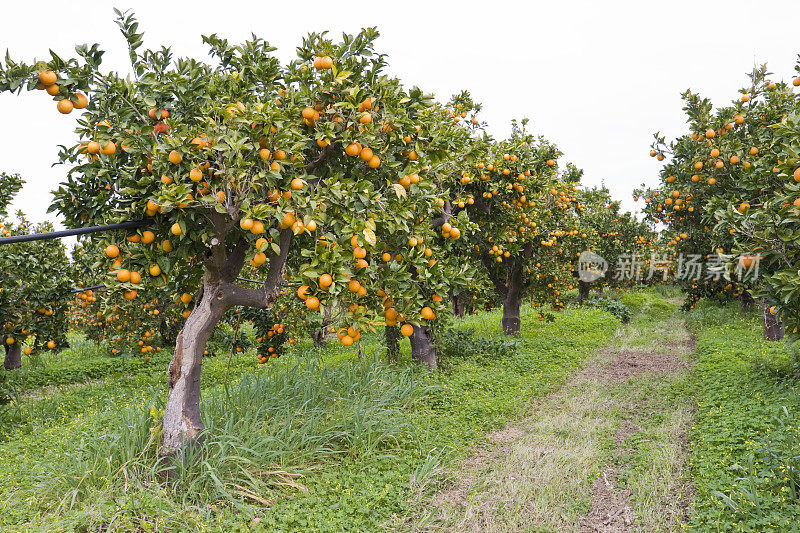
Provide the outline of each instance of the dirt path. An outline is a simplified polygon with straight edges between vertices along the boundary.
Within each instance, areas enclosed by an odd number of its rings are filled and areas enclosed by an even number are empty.
[[[691,422],[693,408],[685,382],[694,343],[681,321],[663,305],[660,313],[645,312],[620,330],[613,341],[560,389],[542,399],[531,409],[531,415],[487,436],[487,444],[463,462],[445,487],[434,495],[424,529],[460,531],[677,531],[686,517],[692,489],[685,477],[686,431]]]

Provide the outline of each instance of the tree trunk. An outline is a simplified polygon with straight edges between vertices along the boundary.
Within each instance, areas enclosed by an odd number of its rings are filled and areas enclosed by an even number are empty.
[[[771,305],[766,301],[764,301],[764,309],[763,313],[764,321],[764,338],[771,341],[778,341],[782,339],[784,335],[784,331],[782,326],[775,315],[770,312]]]
[[[465,302],[464,297],[460,295],[456,295],[451,293],[450,295],[453,313],[455,317],[459,318],[463,318],[465,311]]]
[[[200,391],[202,356],[207,342],[218,322],[230,306],[224,298],[219,283],[204,281],[203,288],[194,308],[177,337],[174,356],[169,366],[169,389],[163,424],[162,456],[175,456],[182,447],[197,443],[204,428],[200,412]]]
[[[578,304],[581,305],[589,298],[590,294],[590,287],[591,287],[590,283],[585,281],[579,280],[578,283],[579,289]]]
[[[399,340],[401,336],[398,326],[390,326],[386,325],[384,331],[387,350],[387,354],[390,360],[395,362],[399,360],[400,348]]]
[[[323,314],[322,326],[319,330],[312,332],[311,336],[316,346],[321,346],[326,345],[331,335],[327,330],[331,323],[332,311],[333,306],[330,302],[324,309]]]
[[[519,333],[521,328],[520,308],[521,304],[521,299],[519,291],[514,288],[510,287],[508,292],[503,301],[503,308],[502,327],[504,332],[509,335],[515,335]]]
[[[752,311],[755,303],[753,296],[746,290],[741,293],[740,298],[740,308],[742,313],[748,313]]]
[[[431,331],[427,327],[413,326],[413,332],[410,337],[411,353],[413,360],[418,364],[424,364],[433,369],[437,368],[436,351],[432,339]]]
[[[6,370],[10,370],[17,369],[21,368],[21,346],[18,341],[11,345],[5,345],[5,352],[4,367]]]

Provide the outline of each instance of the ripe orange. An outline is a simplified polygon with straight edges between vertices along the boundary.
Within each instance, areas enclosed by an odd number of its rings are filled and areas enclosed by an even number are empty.
[[[315,310],[319,309],[320,303],[318,298],[313,296],[312,296],[308,298],[307,298],[305,302],[306,307],[312,310]]]
[[[177,150],[173,150],[169,153],[168,160],[173,164],[180,164],[182,161],[182,157],[178,151]]]
[[[422,307],[421,314],[424,319],[431,320],[435,318],[435,314],[433,310],[429,307]]]
[[[116,146],[114,142],[109,141],[106,145],[102,147],[101,152],[105,155],[113,155],[116,151]]]
[[[135,290],[129,290],[131,291],[126,291],[123,295],[124,298],[128,300],[133,300],[137,295],[137,291]]]
[[[87,107],[88,105],[88,100],[87,96],[82,93],[76,93],[77,101],[74,105],[75,110],[76,109],[83,109]]]
[[[351,143],[346,147],[345,152],[348,156],[354,157],[360,153],[361,149],[360,145],[357,143]]]
[[[182,230],[179,224],[177,222],[172,225],[171,229],[171,233],[177,236],[181,235],[182,234]]]
[[[140,283],[141,279],[141,275],[137,272],[135,271],[131,271],[130,276],[130,282],[134,284],[136,284]]]
[[[202,171],[198,168],[191,168],[189,176],[191,181],[196,182],[198,182],[202,180]]]
[[[259,266],[265,263],[267,259],[266,255],[262,252],[259,252],[254,255],[253,261],[256,266]]]
[[[309,286],[307,285],[302,285],[298,288],[297,292],[297,296],[301,299],[306,300],[309,296],[308,292]]]
[[[401,328],[401,333],[403,336],[410,337],[413,333],[413,326],[410,324],[404,324]]]
[[[54,341],[50,340],[47,344],[48,349],[54,349],[56,345]]]
[[[129,270],[125,269],[122,269],[118,271],[117,276],[118,281],[125,283],[131,280],[131,274]]]
[[[301,190],[304,186],[304,181],[299,178],[293,178],[290,185],[293,190]]]
[[[191,302],[192,298],[192,296],[191,295],[187,293],[183,293],[180,298],[181,302],[185,304],[189,304]]]
[[[374,169],[379,167],[381,163],[381,159],[377,156],[373,156],[368,162],[369,167]]]
[[[319,277],[318,282],[319,287],[323,290],[327,290],[331,286],[333,282],[332,276],[326,273]]]
[[[60,113],[64,114],[68,114],[72,112],[74,106],[72,102],[68,99],[61,99],[57,104],[57,109]]]
[[[345,346],[349,346],[353,345],[354,339],[348,335],[344,335],[341,339],[342,344]]]
[[[105,251],[106,255],[110,258],[116,258],[119,254],[119,248],[115,245],[110,245],[106,247]]]
[[[159,265],[158,264],[154,264],[149,267],[149,272],[151,276],[155,277],[160,275],[161,273],[161,269]]]
[[[39,73],[38,79],[41,83],[46,86],[55,84],[57,81],[57,75],[53,71],[49,70],[45,70]]]
[[[151,231],[147,230],[142,233],[141,240],[142,244],[151,244],[155,239],[155,234]]]

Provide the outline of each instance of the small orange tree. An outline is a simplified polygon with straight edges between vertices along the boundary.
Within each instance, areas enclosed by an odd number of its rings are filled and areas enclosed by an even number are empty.
[[[193,309],[176,340],[175,353],[169,368],[169,392],[164,419],[162,453],[169,456],[198,439],[204,429],[199,408],[201,360],[204,348],[218,320],[233,306],[272,308],[283,284],[287,261],[300,261],[296,280],[309,289],[304,294],[306,308],[316,312],[330,300],[347,303],[349,327],[358,338],[360,328],[383,322],[381,298],[392,297],[398,316],[416,325],[427,319],[425,293],[406,288],[404,280],[410,269],[425,271],[417,252],[405,254],[390,268],[381,267],[378,258],[395,244],[383,239],[415,236],[417,220],[431,219],[439,187],[425,143],[417,135],[428,130],[432,100],[417,89],[405,90],[398,80],[384,75],[385,59],[372,48],[378,32],[369,28],[336,44],[322,35],[311,33],[297,50],[298,58],[283,66],[271,53],[274,49],[259,37],[235,46],[214,35],[203,37],[216,61],[212,64],[189,59],[174,60],[168,50],[141,51],[142,37],[132,16],[120,13],[118,22],[128,43],[133,72],[130,78],[100,70],[102,52],[97,45],[77,47],[78,58],[26,64],[7,61],[0,74],[0,90],[43,87],[58,100],[59,112],[85,107],[77,132],[83,141],[62,151],[60,161],[71,166],[66,180],[55,194],[54,208],[73,226],[149,217],[148,229],[157,237],[147,245],[137,244],[138,268],[152,277],[180,278],[187,293],[198,287]],[[252,288],[235,282],[247,260],[263,270],[263,286]],[[130,281],[120,281],[114,268],[105,282],[111,292],[136,299],[138,288]],[[132,249],[125,241],[98,237],[111,263]],[[378,278],[395,292],[383,297],[369,291],[367,280]]]
[[[607,269],[602,277],[597,279],[601,289],[607,287],[621,288],[633,285],[637,280],[632,276],[623,275],[619,270],[620,265],[626,260],[649,261],[653,245],[657,238],[655,231],[646,222],[637,220],[631,213],[621,211],[620,201],[613,200],[607,187],[602,186],[578,190],[577,197],[584,207],[580,214],[574,240],[569,249],[578,257],[585,251],[594,253],[602,257],[607,263]],[[578,279],[580,303],[589,296],[590,282]]]
[[[456,221],[464,214],[479,228],[471,238],[471,255],[484,269],[503,305],[502,325],[505,333],[514,334],[520,331],[520,305],[525,297],[530,297],[535,306],[548,304],[557,309],[563,308],[562,293],[570,284],[572,273],[572,258],[565,254],[560,240],[574,236],[575,214],[583,208],[574,197],[580,175],[572,166],[559,174],[556,161],[561,154],[553,144],[526,132],[527,119],[515,124],[508,140],[495,141],[487,137],[476,138],[460,181],[462,188],[458,193],[470,197],[465,206],[453,210]],[[461,235],[458,225],[447,223],[441,226],[442,235]],[[541,312],[540,319],[552,319],[551,313]]]
[[[0,339],[5,349],[4,368],[9,369],[21,368],[23,347],[27,340],[29,345],[23,349],[26,355],[35,355],[44,350],[63,348],[66,344],[66,309],[71,283],[71,269],[65,253],[65,247],[58,241],[38,241],[0,245]],[[19,212],[16,221],[0,219],[0,237],[7,237],[35,232],[53,231],[52,225],[48,223],[33,226]],[[9,202],[24,183],[19,176],[0,173],[0,190],[3,196],[0,200],[0,215],[5,214]]]

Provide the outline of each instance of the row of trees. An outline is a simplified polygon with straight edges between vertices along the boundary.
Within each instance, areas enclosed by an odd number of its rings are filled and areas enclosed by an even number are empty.
[[[796,244],[800,232],[800,98],[793,88],[800,85],[800,77],[789,83],[772,81],[765,65],[749,74],[749,86],[740,90],[740,97],[729,105],[715,109],[709,100],[689,91],[684,96],[689,132],[668,143],[662,136],[656,135],[651,155],[668,159],[661,171],[661,182],[658,187],[636,191],[646,201],[644,210],[649,220],[664,223],[673,252],[684,257],[700,257],[715,266],[707,276],[685,278],[682,282],[689,291],[688,308],[703,296],[741,296],[744,308],[752,304],[754,295],[763,299],[765,336],[774,340],[782,338],[785,329],[795,335],[800,324],[800,253]]]
[[[163,454],[172,455],[196,440],[203,430],[199,407],[201,360],[214,328],[233,308],[277,309],[270,322],[258,325],[260,348],[273,351],[285,317],[302,307],[321,336],[333,330],[345,345],[358,342],[362,331],[385,328],[390,351],[401,336],[409,337],[415,361],[436,367],[435,334],[451,311],[462,313],[467,299],[486,286],[503,302],[503,328],[508,334],[520,331],[520,305],[526,298],[542,308],[542,320],[564,306],[564,293],[576,284],[574,273],[578,253],[622,234],[607,231],[604,220],[622,218],[606,191],[581,191],[579,170],[558,164],[561,154],[552,143],[527,131],[525,122],[515,123],[510,138],[498,141],[485,134],[477,115],[480,109],[465,91],[444,105],[385,74],[386,57],[373,49],[378,32],[370,28],[335,43],[324,34],[308,34],[291,62],[281,65],[267,41],[257,38],[235,45],[215,35],[202,37],[214,62],[173,58],[169,50],[141,50],[142,36],[132,15],[119,13],[118,23],[129,47],[132,75],[102,72],[100,47],[77,46],[77,57],[21,64],[7,59],[0,72],[0,91],[45,89],[59,102],[59,112],[85,107],[76,131],[81,141],[62,149],[59,161],[70,169],[51,206],[73,227],[147,218],[147,226],[131,234],[103,233],[78,252],[75,263],[83,266],[85,284],[103,283],[103,294],[81,292],[76,305],[101,338],[121,346],[135,342],[146,355],[156,334],[162,343],[174,339],[174,356],[169,368],[169,393],[163,425]],[[261,283],[254,287],[239,280],[243,273]],[[629,216],[629,232],[639,228]]]

